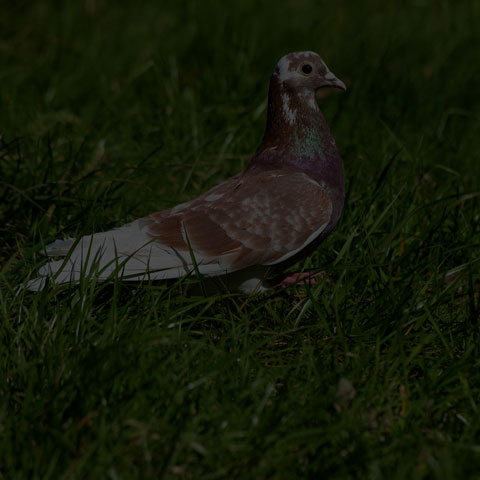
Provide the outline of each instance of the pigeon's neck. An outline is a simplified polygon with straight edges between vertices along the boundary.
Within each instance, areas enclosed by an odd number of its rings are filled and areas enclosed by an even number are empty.
[[[288,89],[278,80],[278,76],[273,75],[271,80],[269,93],[267,125],[264,137],[249,166],[249,170],[253,170],[269,168],[284,168],[305,171],[339,196],[344,197],[344,184],[341,160],[335,141],[317,104],[314,91]]]

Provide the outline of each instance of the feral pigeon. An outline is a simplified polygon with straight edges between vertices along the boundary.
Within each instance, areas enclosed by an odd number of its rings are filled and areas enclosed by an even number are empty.
[[[333,230],[339,219],[344,204],[344,182],[341,160],[336,144],[316,101],[316,94],[334,88],[345,90],[345,85],[331,72],[318,54],[311,52],[299,52],[286,55],[279,60],[271,77],[269,90],[267,124],[263,139],[244,171],[222,182],[197,198],[169,209],[154,213],[112,230],[85,236],[79,239],[58,240],[45,247],[47,257],[65,257],[60,260],[51,260],[39,270],[39,277],[26,284],[30,290],[41,290],[49,281],[59,284],[79,281],[82,277],[94,274],[96,279],[105,280],[115,276],[128,281],[161,280],[193,275],[219,279],[230,288],[247,294],[262,292],[282,282],[289,283],[289,276],[283,274],[284,269],[309,253]],[[267,280],[276,275],[276,282]]]

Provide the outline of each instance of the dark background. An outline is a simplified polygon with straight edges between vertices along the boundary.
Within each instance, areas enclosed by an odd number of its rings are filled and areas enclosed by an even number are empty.
[[[0,21],[0,374],[0,474],[8,478],[431,478],[477,478],[480,464],[478,407],[480,378],[478,374],[480,113],[480,2],[417,0],[398,2],[365,1],[113,2],[91,0],[74,2],[2,2]],[[337,231],[301,266],[326,269],[326,280],[314,288],[250,299],[229,295],[207,298],[183,295],[184,285],[104,286],[88,284],[32,294],[14,288],[33,276],[42,258],[37,252],[45,241],[107,229],[195,196],[244,167],[263,135],[269,75],[279,58],[287,52],[316,50],[349,90],[324,100],[321,105],[343,157],[347,189],[346,207]]]

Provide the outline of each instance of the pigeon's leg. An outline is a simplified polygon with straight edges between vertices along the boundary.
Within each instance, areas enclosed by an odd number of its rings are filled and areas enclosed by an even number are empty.
[[[323,271],[320,272],[297,272],[281,275],[275,278],[271,283],[272,287],[277,287],[284,288],[294,284],[298,286],[303,286],[307,285],[312,286],[316,284],[318,280],[322,279],[326,273]]]

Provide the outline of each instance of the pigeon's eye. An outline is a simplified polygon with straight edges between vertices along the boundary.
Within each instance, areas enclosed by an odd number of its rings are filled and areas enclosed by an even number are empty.
[[[303,74],[308,75],[310,75],[311,74],[313,69],[311,65],[307,63],[308,64],[304,64],[301,69]]]

